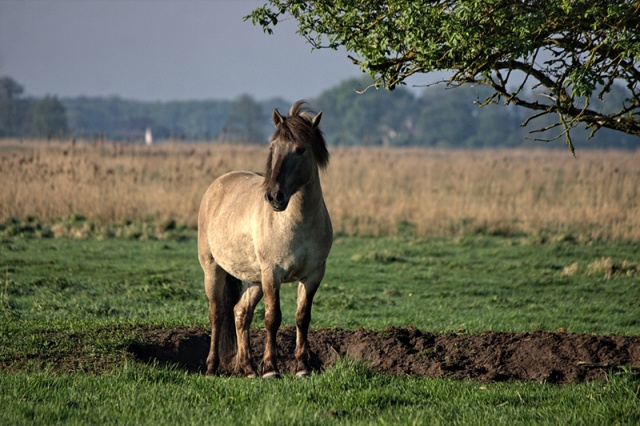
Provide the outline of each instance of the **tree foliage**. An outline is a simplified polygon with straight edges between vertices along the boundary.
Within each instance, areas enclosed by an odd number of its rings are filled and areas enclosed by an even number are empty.
[[[232,104],[224,125],[222,137],[225,141],[242,142],[260,142],[265,140],[264,124],[267,118],[261,106],[248,95],[245,94],[238,97]]]
[[[25,89],[14,80],[8,77],[2,77],[0,80],[0,137],[4,137],[13,136],[21,134],[24,130],[28,109],[28,102],[20,97]]]
[[[540,142],[527,141],[532,125],[520,126],[530,113],[527,109],[513,105],[504,106],[491,104],[479,109],[476,105],[491,94],[491,89],[483,85],[465,85],[454,89],[441,85],[434,85],[424,88],[420,96],[415,96],[415,92],[401,86],[392,91],[370,89],[362,92],[374,82],[366,76],[360,79],[349,79],[323,92],[312,102],[313,106],[326,112],[323,116],[323,130],[329,143],[339,145],[423,146],[428,147],[459,148],[516,147],[540,146]],[[633,149],[637,147],[637,137],[604,128],[588,141],[589,131],[578,128],[573,130],[576,147],[584,148],[614,148]],[[622,102],[626,95],[624,88],[615,84],[610,93],[611,100]],[[558,146],[550,143],[548,147]]]
[[[323,130],[332,144],[343,145],[404,145],[412,143],[411,127],[409,123],[417,105],[417,99],[407,90],[402,90],[391,93],[380,91],[367,91],[359,95],[355,91],[362,90],[372,82],[369,78],[347,80],[336,86],[321,93],[314,105],[320,110],[327,111],[323,118]]]
[[[151,127],[154,137],[159,140],[163,139],[204,140],[216,139],[230,141],[262,141],[274,129],[265,112],[277,107],[287,111],[292,102],[278,98],[257,102],[249,96],[243,95],[234,100],[205,100],[154,102],[147,102],[124,99],[118,97],[100,98],[89,97],[67,98],[63,100],[69,119],[69,128],[77,135],[83,137],[103,136],[109,139],[133,141],[143,139],[146,127]]]
[[[465,85],[454,90],[443,85],[433,85],[423,89],[421,94],[400,86],[394,90],[364,90],[373,84],[371,77],[346,80],[323,92],[309,103],[317,111],[324,111],[322,127],[328,142],[333,145],[418,146],[452,148],[527,147],[526,139],[530,126],[519,126],[527,118],[528,110],[514,105],[505,106],[491,105],[478,109],[476,104],[491,95],[491,88],[483,85]],[[257,101],[247,94],[232,100],[214,100],[151,102],[128,100],[117,97],[99,98],[78,97],[59,100],[53,97],[23,98],[23,87],[8,78],[0,81],[0,137],[57,136],[133,141],[143,141],[145,129],[151,127],[155,139],[212,140],[231,142],[266,142],[274,129],[268,114],[275,108],[287,112],[292,101],[279,98]],[[588,142],[589,131],[578,128],[572,130],[577,148],[638,148],[637,137],[603,128]],[[628,95],[628,89],[615,83],[607,96],[611,102],[600,103],[601,111],[608,112],[611,104],[620,104]],[[552,121],[545,121],[542,125],[549,126]]]
[[[9,77],[1,77],[0,82],[0,137],[15,137],[32,136],[41,137],[64,136],[68,131],[68,124],[65,107],[56,97],[47,96],[38,100],[23,98],[24,87]]]
[[[439,70],[453,70],[454,74],[448,83],[457,86],[466,83],[483,84],[493,89],[480,104],[501,103],[520,105],[536,112],[526,121],[552,115],[557,119],[538,130],[559,129],[558,137],[565,135],[567,144],[573,150],[570,130],[583,122],[594,133],[603,127],[640,136],[640,2],[636,0],[430,0],[376,0],[334,1],[270,0],[267,4],[246,17],[269,33],[284,18],[292,17],[298,21],[298,31],[315,48],[344,48],[356,56],[351,59],[375,79],[375,84],[393,89],[411,75]],[[629,89],[629,97],[605,112],[592,105],[594,98],[604,100],[617,81]]]
[[[69,118],[69,124],[74,133],[82,137],[90,137],[103,136],[109,139],[124,140],[142,140],[146,127],[152,127],[154,138],[161,139],[171,138],[180,139],[210,139],[218,136],[223,126],[225,118],[230,110],[231,102],[223,100],[175,101],[165,102],[147,102],[124,99],[117,97],[102,98],[90,97],[80,97],[63,99]]]
[[[62,136],[68,132],[68,125],[66,111],[62,103],[55,97],[51,96],[47,96],[35,102],[32,107],[30,124],[31,136],[50,138],[55,135]]]

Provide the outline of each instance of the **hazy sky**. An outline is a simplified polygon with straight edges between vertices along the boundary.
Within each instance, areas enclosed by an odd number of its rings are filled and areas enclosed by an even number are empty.
[[[295,34],[296,22],[292,20],[279,24],[271,36],[241,18],[265,2],[245,0],[0,0],[0,76],[9,76],[25,87],[26,94],[32,96],[53,95],[63,97],[84,95],[91,96],[115,96],[141,100],[231,99],[246,93],[260,100],[280,95],[288,100],[310,98],[348,78],[362,75],[357,66],[351,63],[344,52],[328,50],[312,51],[305,39]]]

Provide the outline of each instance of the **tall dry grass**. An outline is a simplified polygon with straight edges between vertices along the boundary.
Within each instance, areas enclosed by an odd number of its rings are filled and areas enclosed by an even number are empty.
[[[516,233],[573,233],[598,238],[640,238],[640,153],[606,151],[580,151],[575,159],[566,151],[532,150],[499,150],[465,151],[408,149],[404,150],[357,150],[335,151],[333,169],[327,180],[327,199],[336,201],[329,206],[334,216],[347,226],[345,231],[350,233],[356,223],[359,232],[390,233],[402,222],[413,224],[419,234],[451,234],[475,232]],[[350,182],[359,182],[355,187]]]
[[[333,149],[329,170],[322,175],[325,197],[337,233],[382,235],[408,231],[423,235],[453,235],[479,232],[507,234],[519,233],[553,235],[569,234],[589,238],[621,238],[640,239],[640,153],[612,151],[579,151],[576,159],[564,151],[532,150],[494,150],[472,151],[421,149]],[[200,197],[213,179],[226,172],[240,169],[261,171],[265,165],[266,146],[234,146],[210,144],[170,143],[151,147],[113,143],[24,141],[6,140],[0,142],[0,223],[12,217],[22,220],[34,216],[51,225],[75,213],[94,222],[119,223],[126,221],[173,221],[195,228]]]

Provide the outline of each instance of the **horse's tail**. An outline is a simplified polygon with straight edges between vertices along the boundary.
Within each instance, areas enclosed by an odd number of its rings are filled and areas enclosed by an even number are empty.
[[[227,273],[223,294],[223,318],[220,331],[219,349],[220,359],[223,366],[227,368],[234,368],[235,364],[234,360],[237,350],[237,342],[234,313],[234,307],[241,298],[242,284],[240,280]]]

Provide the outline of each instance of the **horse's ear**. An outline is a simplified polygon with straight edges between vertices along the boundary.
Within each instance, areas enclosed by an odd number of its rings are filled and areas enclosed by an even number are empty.
[[[322,112],[320,112],[316,114],[316,115],[312,120],[312,125],[313,129],[316,129],[318,126],[320,122],[322,116]]]
[[[276,128],[280,125],[285,121],[285,117],[280,114],[277,108],[275,109],[274,110],[272,116],[272,121],[274,125]]]

